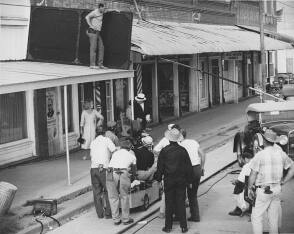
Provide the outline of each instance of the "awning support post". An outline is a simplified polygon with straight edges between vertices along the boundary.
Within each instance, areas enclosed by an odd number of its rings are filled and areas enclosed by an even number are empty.
[[[66,153],[67,171],[67,181],[68,185],[71,185],[70,170],[70,165],[69,152],[68,131],[68,112],[67,93],[67,87],[65,84],[64,89],[64,111],[65,125],[65,129],[66,147]]]
[[[129,78],[130,80],[130,92],[131,108],[131,119],[134,120],[134,81],[133,79],[135,78]]]

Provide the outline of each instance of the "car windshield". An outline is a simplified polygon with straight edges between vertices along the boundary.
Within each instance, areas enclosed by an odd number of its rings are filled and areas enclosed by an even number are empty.
[[[290,110],[292,111],[274,111],[261,113],[262,122],[264,123],[264,122],[281,121],[294,121],[294,110]]]

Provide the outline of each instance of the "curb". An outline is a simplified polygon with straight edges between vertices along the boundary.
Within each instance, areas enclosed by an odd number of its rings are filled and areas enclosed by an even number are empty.
[[[94,205],[91,198],[89,202],[85,202],[80,205],[79,206],[67,211],[66,213],[62,213],[62,211],[53,217],[59,221],[62,224],[66,223],[68,219],[86,210],[90,209]],[[58,204],[71,200],[84,195],[85,196],[88,192],[92,191],[91,185],[85,187],[73,192],[63,196],[57,199]],[[240,131],[240,125],[244,126],[243,125],[243,121],[237,121],[230,124],[226,125],[220,128],[214,135],[214,136],[220,134],[227,132],[227,131],[236,129],[236,131]],[[149,217],[159,211],[159,208],[155,208],[157,209],[151,211],[141,217],[132,224],[126,227],[122,230],[116,233],[123,233],[133,227],[139,222]],[[41,227],[37,224],[28,227],[16,233],[19,234],[35,234],[39,232]],[[221,141],[215,144],[208,147],[204,148],[204,151],[208,152],[213,150],[223,145],[235,137],[231,135],[225,138]],[[57,224],[51,219],[45,219],[47,220],[43,223],[44,227],[43,233],[50,230],[49,229],[48,225],[53,226]],[[205,182],[217,174],[221,171],[230,166],[236,162],[236,160],[226,166],[220,169],[199,183],[201,184]],[[210,134],[202,137],[200,137],[196,140],[200,143],[204,142],[213,136]]]

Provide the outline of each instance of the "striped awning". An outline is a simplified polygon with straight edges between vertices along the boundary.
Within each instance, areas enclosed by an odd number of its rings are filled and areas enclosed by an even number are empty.
[[[211,52],[253,51],[257,51],[260,50],[260,38],[258,33],[248,31],[235,26],[213,25],[190,23],[161,22],[155,21],[142,21],[134,20],[132,32],[132,50],[143,54],[152,56],[159,55],[169,55],[192,54]],[[274,39],[265,37],[265,50],[272,50],[293,49],[291,44]]]

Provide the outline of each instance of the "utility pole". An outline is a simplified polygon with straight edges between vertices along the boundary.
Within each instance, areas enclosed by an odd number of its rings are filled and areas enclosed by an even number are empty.
[[[261,62],[262,76],[260,81],[261,83],[262,89],[265,90],[266,84],[266,75],[265,56],[264,39],[264,4],[263,0],[259,0],[259,15],[260,33],[260,49],[261,57],[260,55]]]

